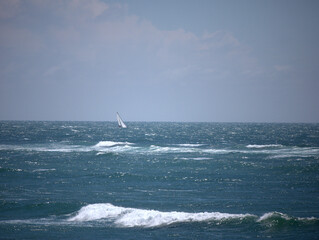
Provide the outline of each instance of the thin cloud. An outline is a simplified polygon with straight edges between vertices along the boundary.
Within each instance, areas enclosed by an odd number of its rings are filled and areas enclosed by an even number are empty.
[[[293,68],[291,66],[287,65],[275,65],[274,67],[276,71],[281,72],[288,72]]]
[[[0,3],[0,19],[8,19],[13,17],[17,15],[21,9],[20,8],[21,2],[18,0],[1,0]]]
[[[47,27],[36,28],[17,21],[15,27],[5,31],[6,39],[2,37],[1,46],[10,45],[20,45],[27,47],[45,46],[52,59],[47,62],[58,61],[43,69],[44,73],[54,73],[53,69],[58,66],[62,56],[64,61],[77,62],[90,62],[88,66],[94,66],[102,61],[108,62],[113,60],[119,61],[120,56],[115,56],[116,52],[121,55],[123,66],[115,66],[115,68],[121,68],[137,55],[135,61],[147,61],[147,65],[155,71],[154,75],[160,75],[164,72],[172,72],[172,77],[184,77],[186,72],[202,70],[207,73],[213,72],[207,70],[213,68],[221,73],[226,72],[233,74],[238,74],[242,72],[251,72],[256,64],[253,59],[236,38],[230,33],[226,31],[207,33],[200,37],[191,32],[180,29],[169,31],[157,29],[150,21],[142,20],[137,16],[128,15],[126,10],[127,6],[122,6],[118,4],[108,5],[98,0],[49,1],[45,5],[42,1],[34,0],[23,4],[35,5],[37,12],[48,12],[51,17],[46,23]],[[39,22],[43,19],[36,19],[38,15],[24,12],[25,16],[31,22],[35,21]],[[44,57],[45,61],[50,56]],[[23,53],[24,49],[18,49]],[[18,41],[23,38],[23,42]],[[130,74],[135,74],[131,70]]]
[[[155,118],[160,115],[160,111],[167,112],[184,107],[184,102],[192,103],[188,95],[196,88],[196,102],[205,108],[213,95],[209,89],[214,89],[216,99],[218,92],[217,86],[223,86],[257,75],[259,67],[257,61],[246,47],[229,31],[208,32],[200,36],[182,28],[171,30],[160,29],[149,21],[129,13],[127,5],[115,4],[106,4],[100,0],[48,1],[32,0],[21,2],[20,9],[21,17],[12,18],[10,25],[5,22],[1,22],[0,29],[5,35],[0,35],[0,48],[5,49],[8,60],[0,62],[0,68],[2,72],[10,66],[17,66],[11,74],[11,79],[15,79],[15,83],[8,81],[1,91],[12,91],[18,87],[26,105],[20,105],[11,99],[12,104],[18,108],[41,105],[38,101],[50,104],[51,111],[45,109],[43,115],[52,116],[55,106],[57,114],[64,114],[60,104],[67,101],[70,112],[65,112],[66,116],[71,116],[78,108],[72,108],[72,104],[76,105],[80,102],[89,106],[97,106],[102,102],[111,102],[119,96],[125,95],[130,101],[123,100],[114,104],[113,108],[124,105],[141,106],[147,102]],[[90,116],[94,116],[94,108],[78,113],[86,117],[86,111],[90,111]],[[55,105],[55,96],[59,96],[60,106]],[[154,103],[159,110],[151,108]],[[168,109],[165,104],[172,105]],[[173,101],[178,97],[180,101]],[[173,91],[167,89],[179,89]]]

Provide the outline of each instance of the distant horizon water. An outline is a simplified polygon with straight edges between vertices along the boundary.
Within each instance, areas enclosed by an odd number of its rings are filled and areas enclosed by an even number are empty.
[[[185,121],[155,120],[130,120],[122,119],[126,122],[139,123],[144,123],[142,122],[149,123],[241,123],[262,124],[319,124],[319,120],[318,122],[314,122],[308,121],[310,122],[304,121],[271,121]],[[117,122],[116,117],[115,119],[109,120],[51,120],[53,119],[48,120],[28,119],[14,119],[16,120],[8,119],[0,119],[0,122],[9,121],[18,121],[25,122],[29,121],[34,122]]]

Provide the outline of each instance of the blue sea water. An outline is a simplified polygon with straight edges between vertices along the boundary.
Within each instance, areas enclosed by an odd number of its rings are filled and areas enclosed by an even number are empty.
[[[204,123],[165,123],[127,122],[128,129],[118,129],[116,122],[37,122],[1,121],[0,129],[0,239],[248,239],[319,239],[319,124]]]

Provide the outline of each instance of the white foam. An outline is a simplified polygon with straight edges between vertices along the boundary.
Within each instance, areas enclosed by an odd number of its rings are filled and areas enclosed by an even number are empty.
[[[6,150],[23,151],[27,151],[46,152],[87,152],[92,150],[89,147],[76,145],[53,144],[36,144],[34,145],[25,145],[21,146],[17,145],[0,145],[0,150]]]
[[[107,203],[106,204],[100,203],[102,204],[91,204],[81,208],[77,214],[73,217],[69,218],[68,221],[81,221],[79,222],[85,221],[89,221],[103,219],[109,218],[113,219],[122,215],[122,213],[126,211],[126,208],[120,207],[116,207],[111,204]]]
[[[151,145],[149,150],[152,152],[159,153],[172,153],[177,152],[181,153],[184,152],[194,152],[195,150],[191,148],[179,147],[164,147],[153,145]]]
[[[98,151],[113,148],[113,151],[122,150],[122,147],[126,147],[133,144],[134,143],[124,142],[102,141],[101,141],[95,145],[91,146],[75,145],[71,145],[60,143],[41,144],[25,145],[0,145],[0,150],[4,150],[25,151],[48,152],[63,152],[67,153],[72,152],[83,152]],[[115,148],[118,147],[120,148]]]
[[[67,153],[72,152],[87,152],[91,150],[86,147],[84,147],[72,145],[69,146],[65,145],[60,145],[62,146],[57,146],[39,147],[32,147],[27,150],[33,151],[44,152],[63,152]]]
[[[50,169],[36,169],[31,172],[43,172],[52,171],[56,171],[56,169],[54,168]]]
[[[164,212],[153,210],[147,210],[134,208],[130,208],[118,207],[108,203],[105,204],[101,203],[99,204],[91,204],[81,208],[77,214],[73,217],[69,218],[68,221],[77,221],[81,222],[85,221],[102,220],[106,220],[113,221],[117,226],[122,227],[155,227],[169,225],[174,223],[191,222],[213,221],[217,221],[233,219],[242,219],[248,217],[257,217],[250,214],[234,214],[215,212],[202,212],[198,213],[176,212],[177,211],[169,212]]]
[[[279,212],[269,212],[267,213],[266,213],[260,217],[259,218],[257,221],[258,222],[260,222],[268,220],[275,217],[278,217],[288,220],[292,219],[287,215]]]
[[[145,133],[145,136],[156,136],[156,134],[154,133]]]
[[[201,222],[215,222],[217,225],[231,221],[241,222],[245,220],[253,221],[257,223],[264,224],[271,227],[277,224],[281,221],[294,221],[309,224],[319,224],[319,219],[315,217],[295,217],[279,212],[270,212],[266,213],[260,217],[252,214],[235,214],[215,212],[203,212],[195,213],[171,211],[172,212],[163,212],[155,210],[149,210],[134,208],[128,208],[115,206],[109,203],[99,203],[97,204],[90,204],[81,208],[78,212],[71,214],[67,214],[59,217],[51,216],[47,218],[15,220],[0,220],[0,224],[18,224],[47,225],[63,225],[86,226],[90,226],[93,224],[112,225],[116,227],[139,227],[148,228],[165,226],[178,223]],[[166,191],[164,188],[162,191]]]
[[[101,141],[94,146],[96,147],[112,147],[118,145],[128,145],[133,143],[126,142],[122,142],[106,141]]]
[[[178,146],[187,147],[197,147],[205,145],[203,144],[177,144]]]
[[[250,148],[270,148],[279,147],[283,147],[283,145],[279,144],[274,144],[260,145],[252,144],[254,145],[248,145],[245,147]]]
[[[154,145],[142,147],[130,142],[101,141],[96,144],[91,146],[79,145],[70,145],[62,142],[58,143],[40,144],[12,145],[0,145],[0,150],[26,151],[45,152],[61,152],[65,153],[78,152],[87,152],[96,151],[98,155],[108,153],[128,153],[155,154],[178,153],[201,153],[214,155],[217,154],[239,153],[244,154],[265,154],[269,155],[268,158],[278,158],[301,157],[308,157],[319,156],[319,147],[289,147],[278,144],[258,145],[247,145],[245,149],[218,149],[203,147],[198,147],[202,144],[175,144],[168,146],[162,146]]]
[[[98,155],[110,153],[122,153],[126,152],[130,153],[134,153],[140,149],[138,147],[134,147],[126,145],[122,146],[115,146],[110,148],[98,149],[96,150],[100,151],[96,154]]]
[[[271,152],[276,155],[269,157],[272,158],[280,158],[299,157],[307,157],[318,156],[319,154],[319,148],[309,147],[294,147],[290,149],[284,149]]]
[[[192,147],[165,147],[153,145],[151,145],[149,149],[151,152],[156,153],[200,153],[219,154],[225,154],[233,151],[230,150],[220,149],[204,149]]]
[[[204,150],[200,150],[205,153],[216,154],[225,154],[233,152],[233,150],[219,149],[202,149]]]
[[[270,212],[266,213],[260,217],[258,218],[257,222],[261,222],[270,220],[275,219],[282,219],[288,221],[292,220],[305,222],[310,221],[318,221],[319,219],[315,217],[293,217],[283,213],[274,211],[276,212]]]
[[[210,160],[213,158],[206,157],[202,157],[188,158],[184,157],[179,159],[184,160],[195,160],[199,161],[204,160]]]

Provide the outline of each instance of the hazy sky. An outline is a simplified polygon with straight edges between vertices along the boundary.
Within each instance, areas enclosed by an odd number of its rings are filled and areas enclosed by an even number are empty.
[[[171,0],[167,1],[132,0],[127,1],[85,0],[0,0],[0,120],[115,120],[115,113],[119,111],[125,121],[188,121],[237,122],[319,122],[319,1],[270,0],[198,1]]]

